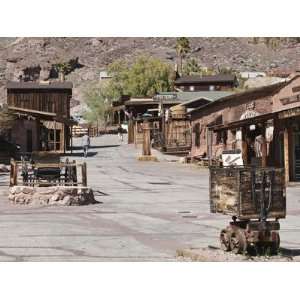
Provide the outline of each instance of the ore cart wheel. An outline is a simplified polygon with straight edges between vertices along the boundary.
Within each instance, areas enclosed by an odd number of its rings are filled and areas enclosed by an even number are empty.
[[[236,254],[241,254],[245,253],[247,248],[247,244],[245,236],[243,231],[239,229],[237,229],[233,231],[230,238],[230,247],[232,252]]]
[[[230,233],[226,230],[228,229],[223,229],[220,234],[220,239],[221,249],[224,251],[229,251],[231,250],[230,245]]]

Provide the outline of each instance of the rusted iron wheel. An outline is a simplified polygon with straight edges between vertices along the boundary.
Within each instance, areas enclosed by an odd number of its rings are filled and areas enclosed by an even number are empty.
[[[231,250],[230,245],[230,233],[225,229],[223,229],[220,234],[220,239],[221,249],[224,251],[229,251]]]
[[[239,229],[235,229],[231,234],[230,241],[230,247],[232,252],[236,254],[242,254],[246,252],[247,246],[246,238],[244,233],[243,230]]]

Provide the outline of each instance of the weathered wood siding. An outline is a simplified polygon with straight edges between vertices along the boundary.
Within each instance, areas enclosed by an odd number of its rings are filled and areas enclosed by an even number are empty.
[[[192,140],[192,148],[191,155],[195,156],[208,154],[207,133],[207,127],[216,123],[220,120],[219,123],[224,124],[239,120],[243,114],[247,109],[247,105],[252,102],[255,112],[262,114],[272,112],[272,96],[267,96],[262,93],[258,93],[250,97],[246,95],[242,96],[238,99],[233,99],[226,102],[220,102],[192,114],[192,120],[191,124],[193,129]],[[228,131],[226,144],[218,142],[217,133],[212,133],[212,156],[215,157],[220,156],[223,150],[230,150],[234,149],[236,140],[234,132]],[[199,124],[200,128],[200,142],[197,146],[195,132],[194,128]]]
[[[280,93],[275,94],[273,98],[273,105],[272,110],[275,112],[290,109],[292,109],[300,106],[300,77],[296,77],[291,83],[284,87],[278,92]]]
[[[59,116],[66,118],[70,118],[70,104],[71,90],[34,90],[28,89],[30,90],[21,89],[23,90],[13,89],[8,89],[7,96],[7,102],[8,106],[17,108],[33,110],[37,111],[55,113]]]
[[[172,120],[165,124],[165,129],[166,147],[191,147],[191,132],[190,121],[188,120],[183,119],[183,120],[172,119]]]
[[[284,170],[280,168],[257,168],[253,174],[251,168],[210,168],[210,207],[212,213],[220,213],[233,216],[237,216],[240,219],[256,219],[260,218],[260,206],[262,195],[260,188],[261,188],[262,178],[262,172],[265,172],[266,176],[265,203],[269,209],[267,214],[269,218],[284,218],[286,214],[285,181]],[[252,181],[255,175],[255,188],[253,191]],[[270,190],[270,182],[273,182],[272,187]],[[270,198],[272,202],[268,202]]]

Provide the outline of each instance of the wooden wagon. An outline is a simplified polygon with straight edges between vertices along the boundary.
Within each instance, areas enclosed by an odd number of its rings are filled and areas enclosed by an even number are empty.
[[[265,252],[268,248],[271,254],[277,254],[280,242],[279,232],[280,226],[278,219],[286,217],[286,202],[285,179],[284,169],[280,168],[268,168],[246,167],[210,167],[210,211],[213,213],[220,213],[231,216],[233,221],[224,229],[220,232],[220,238],[221,248],[226,251],[233,251],[234,253],[257,252],[255,253]]]

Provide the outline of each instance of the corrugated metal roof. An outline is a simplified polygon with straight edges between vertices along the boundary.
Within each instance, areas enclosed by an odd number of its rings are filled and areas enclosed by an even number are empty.
[[[235,92],[217,91],[199,91],[193,92],[188,91],[190,92],[164,92],[157,94],[163,96],[174,95],[175,99],[181,102],[194,101],[201,99],[205,99],[210,101],[214,101],[220,98],[228,96],[233,94]]]
[[[199,99],[206,99],[212,101],[214,101],[220,98],[228,96],[234,94],[234,92],[216,91],[201,91],[197,92],[178,92],[178,98],[183,101],[185,102],[188,101],[193,101]]]
[[[265,86],[257,88],[249,89],[241,92],[235,93],[232,94],[224,97],[221,97],[215,101],[204,105],[202,107],[196,108],[193,112],[204,109],[209,106],[213,105],[216,103],[222,102],[234,99],[238,99],[239,97],[250,96],[256,93],[264,92],[266,96],[267,95],[276,92],[285,86],[290,82],[288,81],[283,81],[285,82],[281,82],[274,84]],[[296,78],[294,76],[294,78],[292,80]]]
[[[236,78],[236,76],[231,74],[217,74],[219,75],[205,76],[196,75],[188,76],[183,76],[179,78],[175,81],[175,84],[192,83],[203,83],[222,82],[235,82]]]
[[[47,83],[31,82],[22,82],[12,81],[8,81],[6,85],[7,89],[71,89],[74,87],[73,86],[72,82],[64,81],[66,82],[51,82]]]

